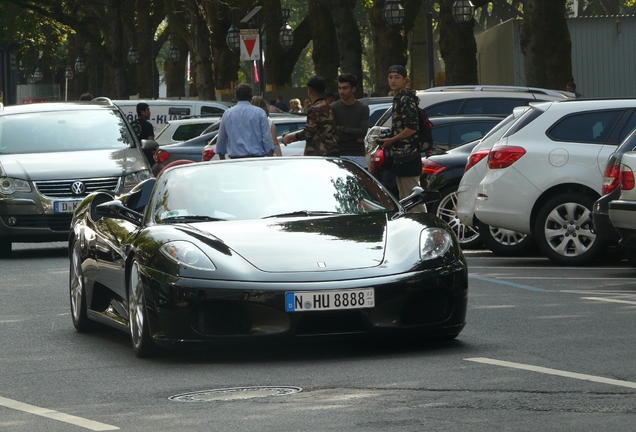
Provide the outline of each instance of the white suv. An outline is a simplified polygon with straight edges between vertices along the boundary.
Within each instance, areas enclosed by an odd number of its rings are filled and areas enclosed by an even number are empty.
[[[487,173],[479,185],[474,214],[485,224],[535,236],[538,247],[549,259],[560,264],[573,265],[585,264],[596,258],[603,248],[605,242],[596,236],[592,228],[590,214],[594,201],[599,198],[602,188],[604,170],[609,155],[616,150],[619,143],[636,125],[636,100],[632,99],[614,100],[577,100],[533,104],[511,127],[489,152]]]
[[[515,107],[527,105],[532,102],[541,101],[550,101],[574,99],[575,95],[570,92],[537,88],[509,86],[469,85],[465,86],[447,86],[435,87],[425,90],[416,92],[420,102],[419,106],[426,111],[429,117],[434,117],[452,115],[510,115]],[[370,153],[375,150],[376,140],[381,131],[381,127],[390,127],[392,110],[388,110],[379,118],[374,127],[370,128],[365,138],[366,152]]]

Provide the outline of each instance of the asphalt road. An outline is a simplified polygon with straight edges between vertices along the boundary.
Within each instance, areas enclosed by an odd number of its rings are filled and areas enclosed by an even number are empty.
[[[85,335],[76,333],[70,319],[68,301],[68,261],[64,242],[40,245],[18,244],[12,258],[0,262],[0,431],[20,432],[113,430],[132,431],[345,431],[635,431],[636,407],[636,337],[633,330],[636,316],[636,270],[609,254],[596,266],[577,268],[556,267],[543,257],[499,258],[486,251],[467,251],[470,274],[468,324],[456,341],[440,343],[345,341],[313,341],[273,346],[247,346],[208,352],[166,354],[156,359],[142,360],[135,358],[127,334],[111,331]],[[171,401],[169,397],[200,391]]]

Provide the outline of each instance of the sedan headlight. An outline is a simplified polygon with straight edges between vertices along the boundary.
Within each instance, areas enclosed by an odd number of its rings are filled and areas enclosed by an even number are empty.
[[[10,195],[16,192],[31,192],[30,186],[28,182],[24,180],[7,177],[0,177],[0,194],[5,195]]]
[[[421,232],[420,239],[420,256],[422,260],[429,260],[441,257],[450,249],[453,243],[453,238],[449,232],[440,228],[427,228]]]
[[[217,270],[215,266],[207,255],[192,243],[185,241],[172,241],[161,246],[160,251],[169,259],[181,265],[193,268],[212,271]]]
[[[145,180],[152,177],[152,173],[147,170],[144,170],[126,175],[124,179],[124,188],[131,188],[135,186]]]

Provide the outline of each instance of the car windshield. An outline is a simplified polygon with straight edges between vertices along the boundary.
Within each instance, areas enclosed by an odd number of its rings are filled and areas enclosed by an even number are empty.
[[[112,110],[100,110],[80,109],[78,110],[21,113],[0,116],[0,154],[52,153],[57,152],[98,150],[117,149],[134,145],[134,140],[123,118]]]
[[[209,164],[192,164],[179,166],[164,172],[158,181],[150,205],[150,219],[156,223],[176,223],[215,220],[275,219],[282,218],[324,216],[381,212],[394,212],[398,210],[397,203],[366,171],[352,162],[338,159],[308,158],[281,159],[275,158],[259,158],[239,161],[226,161]]]

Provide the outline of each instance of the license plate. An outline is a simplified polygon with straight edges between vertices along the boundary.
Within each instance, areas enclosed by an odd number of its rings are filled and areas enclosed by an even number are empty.
[[[374,307],[374,288],[332,291],[315,291],[287,292],[285,297],[286,301],[285,309],[289,312],[320,311],[325,310],[336,310],[366,308],[370,308]]]
[[[77,208],[81,201],[82,200],[79,200],[75,201],[55,201],[54,204],[54,213],[72,213]]]

